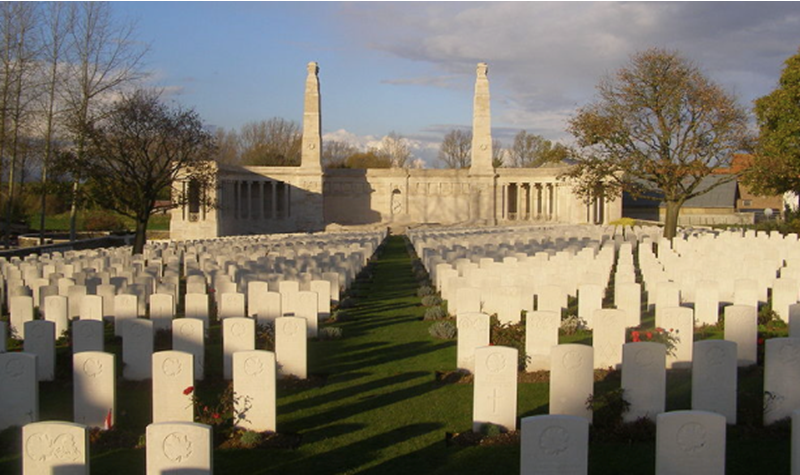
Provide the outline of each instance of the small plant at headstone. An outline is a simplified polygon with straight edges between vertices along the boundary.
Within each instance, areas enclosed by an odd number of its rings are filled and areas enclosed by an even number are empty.
[[[248,448],[252,448],[256,446],[261,442],[262,438],[262,434],[258,432],[248,430],[241,433],[240,439],[240,443],[243,447]]]
[[[628,410],[631,404],[624,397],[624,389],[618,388],[601,394],[595,394],[589,397],[586,402],[586,407],[593,412],[593,425],[598,429],[612,430],[623,424],[623,416]]]
[[[268,351],[274,351],[275,347],[275,330],[274,323],[270,322],[260,322],[256,328],[256,347]]]
[[[562,319],[560,327],[560,334],[569,336],[577,334],[577,333],[586,329],[586,322],[582,319],[575,315],[568,315]]]
[[[775,311],[771,307],[771,305],[763,305],[759,310],[757,320],[759,326],[765,326],[769,324],[774,321],[780,321],[780,319]]]
[[[517,349],[519,358],[518,365],[519,370],[523,370],[527,365],[528,358],[525,349],[525,338],[526,334],[525,325],[525,321],[523,320],[516,324],[500,323],[496,315],[492,315],[490,319],[490,341],[492,345],[504,346]]]
[[[343,309],[338,309],[333,311],[329,320],[331,322],[345,322],[349,320],[350,316],[348,312]]]
[[[445,311],[442,307],[436,306],[435,307],[431,307],[427,309],[424,316],[424,320],[438,320],[448,317]]]
[[[429,327],[429,334],[435,338],[439,339],[443,339],[447,340],[455,338],[457,334],[457,328],[452,322],[448,321],[440,321],[433,324]]]
[[[627,329],[626,334],[626,342],[652,342],[664,344],[668,355],[674,355],[676,350],[676,345],[681,340],[677,330],[673,329],[666,330],[659,327],[652,330],[646,330],[639,327],[632,327]]]
[[[338,308],[341,309],[347,309],[352,308],[356,306],[356,303],[354,299],[349,297],[346,297],[339,302]]]
[[[429,286],[422,286],[418,288],[417,292],[417,296],[421,298],[423,298],[427,296],[431,296],[436,294],[436,293],[435,289]]]
[[[442,304],[442,299],[439,297],[435,295],[429,295],[422,297],[421,302],[423,306],[428,307],[438,306]]]
[[[499,425],[490,423],[483,423],[479,429],[479,433],[485,437],[496,437],[500,435],[503,431]]]
[[[318,335],[319,340],[337,340],[342,338],[343,334],[342,329],[338,327],[332,327],[324,327],[319,330]]]
[[[227,439],[233,429],[234,415],[234,405],[237,398],[233,390],[233,384],[231,381],[222,393],[217,398],[212,401],[204,401],[199,398],[194,387],[188,387],[183,391],[184,395],[191,395],[191,399],[195,409],[194,411],[196,422],[212,426],[213,431],[223,437],[218,440]]]

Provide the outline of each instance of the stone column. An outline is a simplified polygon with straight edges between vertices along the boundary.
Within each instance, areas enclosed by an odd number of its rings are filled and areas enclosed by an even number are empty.
[[[234,218],[237,219],[240,217],[240,210],[239,212],[240,204],[240,197],[239,190],[240,184],[238,180],[233,180],[233,188],[234,198],[233,202],[234,212]]]
[[[321,172],[321,148],[322,144],[321,133],[321,112],[318,74],[319,70],[317,62],[310,62],[307,66],[308,71],[305,88],[301,164],[302,169],[312,170]]]
[[[259,218],[262,220],[266,219],[265,198],[265,181],[258,181],[259,185],[259,194],[260,202],[259,206],[260,212]]]
[[[271,219],[275,220],[277,217],[277,182],[273,181],[271,183]]]

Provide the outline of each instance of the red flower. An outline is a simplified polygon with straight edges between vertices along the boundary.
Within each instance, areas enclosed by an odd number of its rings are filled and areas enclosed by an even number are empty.
[[[652,332],[648,331],[647,333],[646,331],[646,337],[649,341],[650,340],[654,337],[653,336]]]
[[[757,342],[759,346],[760,345],[763,345],[765,343],[765,339],[763,338],[758,338]]]
[[[218,413],[213,413],[212,416],[212,418],[217,419],[221,418],[220,417]]]
[[[183,390],[183,394],[185,395],[189,395],[193,392],[194,388],[193,386],[190,386]]]
[[[640,342],[640,335],[639,331],[632,331],[631,335],[632,337],[632,341],[635,342]]]

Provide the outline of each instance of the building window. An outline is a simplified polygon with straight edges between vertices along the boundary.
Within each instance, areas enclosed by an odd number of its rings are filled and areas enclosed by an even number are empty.
[[[752,205],[752,200],[742,200],[742,206],[745,207],[751,207]]]

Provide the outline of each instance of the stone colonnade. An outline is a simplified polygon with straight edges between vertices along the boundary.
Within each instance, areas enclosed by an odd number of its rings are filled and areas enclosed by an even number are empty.
[[[221,181],[217,197],[221,197],[218,209],[221,213],[220,219],[249,220],[255,219],[282,220],[291,217],[291,186],[284,182],[275,180],[247,180],[228,179]]]
[[[561,187],[558,183],[538,182],[511,182],[501,184],[501,196],[499,213],[501,220],[514,221],[543,220],[556,220],[559,215],[559,202],[558,197]]]

